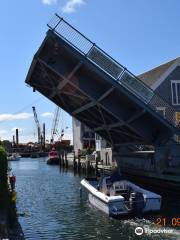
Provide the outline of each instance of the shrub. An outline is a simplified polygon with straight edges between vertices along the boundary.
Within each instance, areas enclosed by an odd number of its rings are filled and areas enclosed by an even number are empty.
[[[8,184],[8,177],[7,173],[8,169],[7,155],[2,145],[0,145],[0,212],[6,215],[7,217],[7,223],[11,228],[16,221],[17,216],[16,211],[16,207],[14,202],[12,201],[11,196],[11,195]]]

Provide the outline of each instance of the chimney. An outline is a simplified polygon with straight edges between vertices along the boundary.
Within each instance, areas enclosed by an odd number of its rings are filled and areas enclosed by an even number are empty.
[[[19,136],[18,129],[16,129],[16,143],[18,146],[19,142]]]
[[[13,146],[15,143],[15,136],[13,134]]]

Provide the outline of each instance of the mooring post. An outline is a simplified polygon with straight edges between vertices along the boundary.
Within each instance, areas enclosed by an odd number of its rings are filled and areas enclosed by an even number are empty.
[[[59,155],[59,165],[61,168],[61,151],[58,151]]]
[[[65,167],[65,163],[64,154],[64,150],[62,153],[63,165],[63,169]]]
[[[65,149],[65,164],[66,168],[68,168],[68,164],[67,155],[67,151]]]
[[[95,158],[95,174],[97,177],[98,173],[98,157],[96,153]]]
[[[90,159],[88,159],[88,177],[91,172],[91,167],[90,162],[91,164]]]
[[[78,172],[80,172],[81,168],[81,158],[79,154],[78,156]]]
[[[73,163],[73,168],[75,172],[76,166],[76,161],[75,150],[74,152]]]
[[[86,175],[89,176],[90,170],[90,160],[89,155],[86,155],[86,164],[87,162],[86,167]]]

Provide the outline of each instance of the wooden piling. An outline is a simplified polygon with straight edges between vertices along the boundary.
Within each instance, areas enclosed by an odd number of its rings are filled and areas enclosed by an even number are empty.
[[[61,161],[61,151],[57,152],[59,153],[59,166],[61,167],[62,162]]]
[[[75,153],[74,151],[73,165],[74,172],[75,171],[76,171],[77,166],[76,162],[76,158]]]
[[[63,169],[65,166],[65,162],[64,155],[64,151],[62,151],[62,163]]]
[[[68,170],[68,164],[67,155],[67,151],[65,151],[65,166]]]
[[[95,167],[95,174],[97,177],[98,173],[98,157],[96,155],[95,162],[96,160]]]
[[[88,157],[87,158],[86,171],[87,178],[89,176],[90,170],[90,161]]]
[[[81,158],[82,157],[78,156],[78,165],[77,166],[79,174],[81,170]]]

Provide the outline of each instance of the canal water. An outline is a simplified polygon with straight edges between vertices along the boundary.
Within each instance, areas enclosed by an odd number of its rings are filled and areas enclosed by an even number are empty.
[[[52,240],[56,239],[61,240],[104,240],[108,239],[117,240],[143,239],[141,240],[154,239],[170,239],[175,240],[180,239],[180,232],[178,231],[180,228],[169,226],[165,228],[170,233],[153,233],[147,232],[138,237],[135,233],[135,227],[142,227],[145,229],[155,230],[164,229],[163,227],[159,228],[155,225],[156,219],[160,215],[152,216],[146,218],[114,219],[110,218],[100,211],[91,206],[88,202],[87,196],[84,192],[81,199],[79,192],[80,184],[80,180],[84,177],[73,174],[73,172],[60,170],[58,166],[50,166],[46,164],[46,159],[42,158],[36,159],[26,158],[21,158],[21,161],[11,162],[9,164],[17,178],[17,182],[16,187],[18,195],[17,196],[17,210],[19,214],[19,220],[24,232],[26,240],[37,240],[41,239]],[[180,201],[176,202],[172,200],[168,206],[168,213],[171,213],[171,208],[176,214],[180,206]],[[164,212],[162,216],[166,216],[166,212]]]

